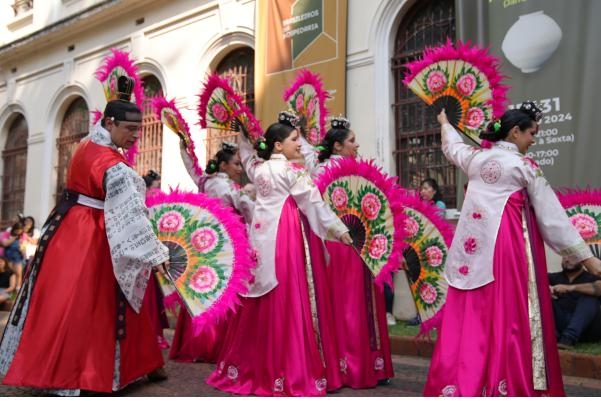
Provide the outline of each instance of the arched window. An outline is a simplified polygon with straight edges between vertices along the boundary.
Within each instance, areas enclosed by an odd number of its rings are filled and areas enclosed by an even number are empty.
[[[3,163],[2,190],[2,203],[1,212],[2,216],[0,224],[3,228],[13,223],[16,219],[19,212],[24,212],[24,205],[25,185],[27,161],[27,148],[28,128],[26,118],[19,113],[11,123],[2,155]]]
[[[64,116],[61,126],[59,137],[56,142],[58,153],[57,176],[57,182],[55,198],[57,204],[63,191],[66,186],[67,173],[70,161],[77,146],[81,139],[87,135],[89,130],[89,109],[84,99],[78,96],[69,106]]]
[[[159,96],[163,96],[163,89],[158,79],[153,75],[149,75],[142,79],[144,88],[143,119],[142,133],[138,145],[138,153],[136,157],[136,164],[135,169],[141,175],[145,174],[149,169],[161,173],[163,126],[158,118],[156,118],[151,107],[152,98]]]
[[[415,3],[402,20],[397,32],[392,67],[395,84],[395,126],[396,146],[395,155],[397,171],[402,186],[416,190],[422,180],[429,177],[436,179],[443,194],[444,200],[448,207],[456,207],[456,175],[454,166],[449,163],[444,156],[441,149],[440,129],[433,111],[421,100],[402,84],[405,75],[404,64],[414,60],[422,55],[425,48],[442,44],[448,39],[455,40],[455,17],[454,0],[423,0]]]
[[[224,59],[217,66],[216,71],[219,75],[227,79],[232,88],[245,100],[245,104],[254,112],[254,49],[247,47],[243,47],[234,50],[226,55]],[[222,141],[228,141],[235,142],[237,134],[233,132],[207,128],[206,149],[208,158],[212,157],[217,152]]]

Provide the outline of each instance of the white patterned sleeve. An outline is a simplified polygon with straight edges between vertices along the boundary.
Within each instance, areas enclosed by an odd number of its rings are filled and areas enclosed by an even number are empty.
[[[224,196],[227,203],[232,205],[243,217],[247,225],[252,223],[252,222],[255,203],[247,194],[240,190],[233,188],[229,188],[228,192]]]
[[[576,264],[584,260],[593,256],[592,252],[570,221],[565,211],[552,188],[549,184],[540,168],[534,161],[527,157],[523,157],[524,167],[524,174],[527,185],[527,190],[530,201],[535,211],[537,223],[544,241],[556,252],[567,259],[571,263]]]
[[[442,150],[446,158],[452,163],[463,170],[467,175],[467,169],[470,161],[478,149],[464,143],[463,139],[459,133],[455,129],[452,125],[447,123],[441,126]]]
[[[264,160],[257,155],[255,150],[252,145],[244,135],[240,132],[238,141],[239,145],[239,153],[243,167],[245,171],[251,182],[255,182],[255,176],[256,168],[264,163]]]
[[[301,145],[301,153],[303,157],[306,169],[313,174],[313,170],[318,166],[318,156],[316,148],[312,145],[301,135],[300,137]]]
[[[182,159],[184,165],[189,175],[197,186],[201,179],[201,176],[197,175],[194,168],[194,163],[191,156],[189,155],[185,145],[184,141],[180,139],[180,155]]]
[[[314,183],[305,169],[301,166],[291,166],[287,171],[290,182],[290,193],[296,202],[299,208],[307,218],[312,230],[321,238],[327,240],[339,241],[340,237],[349,230],[324,201],[317,187]]]
[[[147,217],[147,211],[144,200],[144,184],[141,178],[129,167],[122,162],[106,170],[105,177],[106,196],[104,206],[106,231],[112,259],[114,273],[118,283],[127,300],[135,311],[139,312],[152,267],[161,264],[169,259],[168,249],[158,240]]]

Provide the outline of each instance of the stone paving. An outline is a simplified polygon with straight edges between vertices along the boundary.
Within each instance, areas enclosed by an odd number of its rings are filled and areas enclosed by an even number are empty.
[[[180,363],[167,360],[167,350],[165,350],[166,368],[169,378],[163,382],[153,383],[143,380],[133,384],[113,395],[131,397],[170,397],[177,396],[181,397],[204,396],[212,397],[231,396],[230,394],[220,392],[205,384],[204,380],[213,369],[215,365],[200,363]],[[395,377],[389,385],[381,386],[373,389],[357,390],[346,388],[334,393],[328,394],[329,396],[366,397],[411,397],[420,396],[424,385],[429,363],[428,358],[393,355],[393,363],[395,371]],[[601,381],[597,380],[564,376],[564,380],[567,396],[601,396]],[[0,385],[0,397],[13,396],[13,397],[42,395],[31,390]],[[7,312],[0,312],[0,328],[4,328]],[[174,330],[165,330],[166,337],[170,341]]]

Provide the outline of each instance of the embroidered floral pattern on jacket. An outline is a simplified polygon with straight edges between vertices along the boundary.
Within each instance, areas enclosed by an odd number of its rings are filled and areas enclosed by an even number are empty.
[[[488,184],[493,184],[499,181],[503,173],[503,169],[502,165],[499,161],[495,160],[488,160],[481,168],[480,175],[483,181]]]
[[[468,219],[473,222],[482,222],[487,220],[488,219],[488,215],[487,211],[483,208],[479,206],[475,206],[468,214]]]
[[[463,248],[466,254],[470,255],[474,255],[475,254],[479,251],[480,247],[479,241],[473,236],[469,236],[463,239]]]
[[[272,189],[272,184],[269,178],[263,175],[258,175],[255,180],[255,183],[257,190],[260,194],[262,196],[266,197],[271,193]]]
[[[460,265],[457,270],[459,274],[463,276],[467,276],[469,274],[470,270],[468,265],[464,264],[462,265]]]

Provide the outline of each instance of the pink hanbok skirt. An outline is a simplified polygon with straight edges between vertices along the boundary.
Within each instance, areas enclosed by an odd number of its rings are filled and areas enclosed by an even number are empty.
[[[205,325],[202,331],[196,337],[195,335],[191,317],[185,308],[181,308],[178,317],[168,358],[180,362],[197,362],[216,363],[227,329],[228,324],[227,320],[222,321],[214,325]]]
[[[285,203],[280,217],[277,235],[278,246],[275,256],[276,273],[279,284],[264,296],[253,298],[243,298],[241,308],[231,319],[216,368],[207,379],[208,384],[221,390],[236,394],[266,396],[322,396],[331,391],[341,387],[333,324],[325,275],[325,261],[322,248],[309,245],[311,260],[310,276],[305,261],[305,247],[301,230],[301,223],[308,234],[308,225],[304,223],[295,201],[290,197]]]
[[[340,356],[340,368],[344,385],[357,389],[375,387],[380,380],[394,377],[391,355],[383,288],[375,285],[372,275],[354,250],[344,244],[328,241],[326,246],[330,257],[330,262],[328,266],[328,277],[331,294],[336,332]]]
[[[534,390],[531,336],[528,308],[528,266],[522,224],[522,211],[525,206],[526,196],[520,191],[510,196],[503,214],[495,246],[493,265],[495,281],[474,290],[461,290],[449,287],[441,326],[424,392],[425,396],[565,396],[554,332],[554,325],[543,242],[535,221],[531,218],[529,235],[533,250],[543,331],[543,346],[546,365],[547,390]]]

